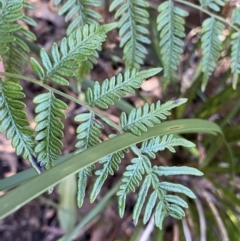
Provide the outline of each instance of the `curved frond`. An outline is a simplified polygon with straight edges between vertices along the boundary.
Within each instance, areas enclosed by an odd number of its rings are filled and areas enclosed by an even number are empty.
[[[1,0],[0,17],[0,54],[2,54],[4,63],[5,71],[18,74],[22,73],[26,60],[28,60],[28,56],[29,48],[26,44],[21,38],[27,38],[35,41],[36,38],[34,34],[28,30],[24,29],[19,23],[19,21],[25,23],[29,25],[36,26],[36,22],[32,19],[24,14],[22,11],[25,8],[31,8],[32,6],[31,4],[27,4],[22,0],[5,1]]]
[[[240,73],[240,32],[236,32],[231,35],[231,71],[233,75],[233,80],[232,85],[233,83],[233,88],[236,89],[236,86],[238,81],[238,77]]]
[[[222,9],[220,8],[226,5],[225,4],[230,0],[199,0],[199,1],[201,5],[201,6],[206,8],[206,7],[210,8],[210,9],[215,11],[218,12]]]
[[[139,69],[142,64],[145,57],[147,53],[147,48],[143,45],[150,44],[149,33],[148,29],[144,26],[150,24],[148,19],[149,15],[146,9],[147,9],[148,5],[147,1],[143,0],[114,0],[110,6],[110,11],[116,10],[115,19],[119,19],[119,34],[121,38],[120,47],[124,47],[123,51],[124,53],[124,60],[126,64],[126,67],[130,69],[134,68]]]
[[[0,132],[6,132],[6,138],[12,140],[12,145],[15,149],[17,155],[23,154],[24,158],[29,160],[34,168],[39,172],[41,171],[35,162],[35,154],[34,150],[35,144],[33,136],[33,131],[29,127],[29,123],[26,118],[27,115],[25,111],[24,112],[25,104],[21,101],[26,95],[22,92],[22,88],[19,84],[9,80],[4,82],[0,77]]]
[[[122,127],[124,131],[128,130],[132,132],[133,134],[137,135],[141,135],[142,132],[146,132],[147,131],[147,127],[153,127],[155,123],[160,123],[161,118],[162,119],[166,119],[166,116],[172,114],[168,111],[186,102],[188,100],[184,98],[180,98],[180,99],[169,101],[161,105],[161,103],[159,100],[155,105],[154,103],[150,105],[147,103],[142,107],[136,108],[132,110],[128,116],[127,116],[125,112],[122,112],[120,118],[120,122]]]
[[[76,154],[82,152],[88,148],[97,144],[101,142],[100,137],[101,139],[101,129],[103,129],[103,125],[99,121],[95,119],[95,116],[93,112],[89,112],[91,113],[84,113],[80,114],[75,117],[75,121],[80,122],[81,122],[76,131],[78,133],[77,137],[79,141],[76,144],[76,148],[78,148],[75,153]],[[92,165],[82,170],[78,173],[78,192],[77,196],[78,206],[81,207],[83,203],[85,195],[87,184],[88,177],[92,175],[92,171],[95,167],[95,165]]]
[[[88,89],[86,93],[86,99],[90,106],[97,106],[103,109],[107,109],[109,105],[112,105],[117,100],[126,95],[126,93],[135,93],[135,89],[139,88],[144,80],[160,72],[162,68],[154,68],[154,69],[142,71],[140,72],[136,72],[136,69],[131,70],[127,70],[124,74],[118,74],[117,76],[113,76],[110,80],[106,79],[100,86],[99,82],[95,82],[93,87]]]
[[[55,165],[53,164],[58,158],[61,154],[62,141],[61,143],[60,139],[65,135],[62,131],[63,127],[64,127],[61,121],[63,119],[65,119],[65,114],[61,111],[67,109],[67,105],[59,99],[55,97],[53,93],[50,92],[48,93],[41,94],[35,97],[33,101],[36,105],[35,111],[37,114],[35,120],[37,124],[35,128],[36,133],[35,139],[38,143],[35,148],[35,151],[38,153],[37,160],[40,164],[40,166],[44,166],[45,169],[48,169]]]
[[[159,136],[158,136],[149,140],[147,140],[143,142],[141,147],[141,151],[143,154],[147,154],[149,157],[153,158],[157,157],[155,155],[156,152],[165,150],[167,148],[169,151],[174,152],[175,152],[174,146],[180,146],[191,147],[195,147],[195,144],[183,138],[174,138],[173,135],[164,135],[161,140]]]
[[[111,24],[103,25],[104,26],[94,25],[85,25],[75,31],[66,38],[63,39],[60,45],[60,52],[56,43],[53,44],[51,50],[51,56],[44,50],[46,49],[41,49],[40,56],[43,67],[33,58],[30,59],[30,63],[33,70],[38,77],[43,81],[51,80],[61,85],[68,85],[68,81],[64,77],[69,77],[75,75],[75,70],[80,66],[81,62],[87,60],[89,56],[91,57],[94,52],[99,48],[104,41],[106,37],[106,33],[117,25],[114,23]]]
[[[71,21],[67,29],[67,36],[71,33],[76,29],[81,26],[87,24],[96,24],[98,20],[102,18],[100,14],[94,10],[93,11],[93,7],[98,7],[100,4],[100,2],[96,0],[66,0],[68,1],[60,0],[54,0],[54,5],[57,6],[61,4],[62,2],[62,5],[60,9],[58,14],[61,15],[65,15],[65,21],[67,22]]]
[[[176,72],[180,59],[181,55],[183,52],[184,43],[181,39],[185,37],[184,26],[185,22],[184,19],[189,13],[184,10],[174,6],[173,1],[169,0],[164,2],[160,5],[158,9],[159,13],[157,20],[158,25],[158,29],[160,32],[160,41],[159,43],[161,56],[164,69],[164,75],[168,81],[171,79],[173,74]]]
[[[209,77],[213,72],[217,64],[218,59],[220,55],[220,51],[222,50],[222,46],[221,45],[222,43],[218,36],[221,35],[223,30],[224,26],[221,22],[218,21],[214,18],[209,18],[205,20],[204,21],[202,25],[202,35],[201,40],[202,44],[201,45],[203,58],[202,56],[202,71],[204,74],[203,80],[201,88],[203,92],[204,91]]]

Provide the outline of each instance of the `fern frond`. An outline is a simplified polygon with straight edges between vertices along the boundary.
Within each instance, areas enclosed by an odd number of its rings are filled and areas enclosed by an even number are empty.
[[[184,28],[185,23],[184,19],[189,13],[184,10],[174,6],[173,1],[169,0],[159,5],[158,9],[159,13],[157,20],[158,25],[158,29],[160,32],[160,40],[159,44],[160,48],[160,52],[163,64],[164,70],[164,75],[169,82],[172,76],[176,71],[180,60],[181,55],[183,52],[184,43],[181,39],[185,37]]]
[[[56,43],[53,44],[51,49],[52,61],[49,54],[44,50],[46,49],[41,49],[40,55],[43,67],[33,58],[30,59],[30,63],[33,70],[40,80],[44,81],[51,80],[61,85],[68,85],[68,81],[63,77],[69,77],[75,75],[75,70],[80,66],[81,62],[87,60],[90,55],[91,57],[95,50],[99,49],[99,48],[106,37],[106,33],[117,25],[113,22],[112,24],[102,25],[104,26],[92,25],[85,25],[75,31],[66,38],[63,39],[60,45],[60,51],[59,51]]]
[[[220,51],[222,50],[222,46],[221,45],[222,43],[218,36],[221,35],[223,30],[224,26],[221,22],[218,21],[214,18],[209,18],[205,20],[204,21],[202,25],[202,35],[201,40],[202,44],[201,45],[203,58],[202,56],[202,71],[204,75],[201,88],[203,92],[204,91],[209,77],[213,72],[217,64],[218,59],[220,55]]]
[[[119,34],[121,38],[120,47],[124,47],[124,60],[127,68],[131,69],[134,68],[139,69],[142,64],[145,57],[147,53],[147,50],[144,44],[150,44],[149,33],[148,29],[144,26],[150,24],[148,19],[149,15],[146,9],[147,9],[148,5],[147,1],[143,0],[114,0],[111,4],[109,10],[112,11],[117,9],[114,17],[117,19],[119,18]]]
[[[123,217],[125,209],[126,200],[126,196],[129,191],[135,192],[135,186],[138,186],[140,181],[142,180],[142,176],[145,172],[144,167],[144,160],[145,159],[137,157],[139,158],[133,158],[131,161],[132,165],[127,166],[126,170],[123,174],[124,178],[122,180],[123,184],[120,187],[120,189],[118,193],[117,192],[118,198],[118,208],[120,217]]]
[[[100,85],[97,81],[92,88],[88,88],[86,95],[86,99],[90,106],[97,106],[103,109],[107,109],[109,105],[112,105],[117,100],[126,95],[126,93],[135,93],[134,89],[138,89],[141,85],[144,80],[156,74],[161,71],[161,68],[154,68],[154,69],[137,72],[136,69],[131,70],[127,70],[124,74],[118,74],[117,76],[113,76],[110,80],[107,79]]]
[[[25,63],[28,58],[29,47],[25,43],[21,38],[28,38],[34,41],[36,38],[34,34],[28,30],[24,29],[19,23],[19,21],[25,23],[29,25],[36,26],[36,22],[31,18],[26,16],[22,11],[25,8],[30,8],[31,5],[26,3],[22,0],[5,1],[1,0],[0,17],[0,54],[3,54],[3,59],[5,71],[18,74],[22,73]]]
[[[35,120],[37,124],[35,128],[36,133],[35,139],[38,143],[35,148],[35,151],[38,153],[37,160],[40,164],[40,165],[45,167],[46,170],[54,166],[54,163],[58,158],[61,153],[62,142],[60,140],[64,135],[62,131],[63,127],[61,120],[65,118],[65,114],[61,111],[67,109],[67,105],[59,99],[55,97],[53,93],[49,92],[49,93],[40,94],[34,98],[33,102],[37,105],[35,111],[37,114]]]
[[[77,28],[86,24],[95,24],[102,18],[100,14],[91,8],[96,7],[100,6],[100,2],[96,0],[68,0],[64,2],[63,0],[54,0],[54,5],[57,6],[61,4],[62,3],[63,4],[60,9],[58,13],[60,15],[66,15],[65,17],[65,21],[67,22],[71,21],[67,29],[67,35],[71,34]]]
[[[33,136],[33,131],[29,127],[29,123],[26,119],[27,113],[24,111],[25,105],[21,100],[26,96],[22,91],[22,87],[19,84],[9,80],[4,82],[0,77],[0,132],[6,131],[6,138],[12,140],[12,145],[15,149],[17,155],[23,154],[24,158],[29,160],[34,168],[39,172],[40,171],[34,160],[35,156],[34,148],[35,144]]]
[[[240,71],[240,32],[236,32],[231,35],[231,71],[233,75],[233,79],[232,84],[233,84],[233,88],[236,89],[236,85],[237,85],[238,78]]]
[[[92,191],[90,197],[90,202],[94,202],[102,187],[109,174],[112,175],[114,175],[114,171],[117,171],[121,162],[121,158],[122,160],[124,157],[124,153],[128,152],[128,149],[124,149],[126,150],[119,151],[108,156],[100,160],[99,163],[103,164],[103,168],[96,171],[95,174],[96,175],[98,176],[94,183]]]
[[[155,123],[160,123],[161,118],[162,119],[166,119],[166,116],[172,114],[168,111],[186,102],[188,100],[185,98],[180,98],[180,99],[169,101],[161,105],[161,103],[159,100],[155,105],[154,103],[150,105],[146,103],[143,107],[136,108],[132,110],[128,116],[128,118],[125,112],[122,112],[120,118],[121,127],[126,131],[127,130],[131,131],[133,134],[137,135],[141,135],[142,132],[146,132],[147,131],[147,127],[153,127]]]
[[[206,8],[207,7],[217,12],[218,12],[222,9],[220,8],[226,5],[225,4],[230,0],[199,0],[199,1],[201,5],[201,6]]]
[[[95,116],[93,112],[89,112],[91,113],[86,113],[80,114],[75,117],[75,121],[80,122],[81,122],[76,131],[78,133],[77,137],[79,141],[76,144],[76,148],[78,148],[78,150],[74,153],[77,154],[85,150],[90,147],[95,145],[101,142],[100,140],[101,134],[101,129],[103,129],[103,125],[98,121],[95,118]],[[95,165],[92,165],[82,170],[78,173],[78,192],[77,196],[78,206],[81,207],[83,203],[85,195],[87,184],[88,177],[92,175],[92,171],[95,167]]]
[[[149,140],[147,140],[143,142],[141,147],[141,151],[143,154],[147,154],[149,157],[153,158],[157,157],[155,155],[156,152],[165,150],[167,148],[169,151],[174,152],[175,152],[174,146],[180,146],[191,147],[195,147],[195,144],[183,138],[174,138],[173,135],[164,135],[161,140],[159,136],[158,136]]]

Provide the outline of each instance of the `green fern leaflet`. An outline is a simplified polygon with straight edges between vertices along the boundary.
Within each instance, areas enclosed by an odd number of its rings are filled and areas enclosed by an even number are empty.
[[[120,118],[121,127],[126,131],[128,130],[132,132],[133,134],[137,135],[141,135],[142,132],[145,132],[149,129],[146,127],[153,127],[155,123],[160,123],[161,118],[162,119],[166,119],[166,116],[172,114],[168,111],[186,102],[188,100],[184,98],[180,98],[182,99],[178,99],[171,101],[169,101],[161,105],[161,103],[159,100],[155,105],[154,103],[150,105],[146,103],[143,107],[136,108],[132,110],[128,116],[127,116],[125,112],[122,112]]]
[[[12,140],[12,145],[15,149],[17,155],[23,154],[24,158],[29,160],[34,168],[35,168],[37,172],[41,172],[34,160],[35,158],[35,154],[34,150],[35,144],[33,136],[33,131],[29,127],[29,123],[26,119],[27,114],[23,109],[25,108],[25,104],[21,101],[26,95],[22,92],[22,88],[19,84],[12,81],[4,81],[0,78],[0,132],[6,131],[6,138]]]
[[[233,82],[233,87],[235,90],[237,85],[238,79],[238,77],[240,73],[240,32],[236,32],[231,35],[231,71],[233,75],[233,79],[232,84]]]
[[[160,40],[159,44],[160,48],[160,52],[163,64],[164,70],[164,76],[166,77],[167,81],[171,80],[172,76],[176,72],[180,59],[181,55],[183,52],[184,43],[181,39],[185,37],[184,28],[184,23],[185,25],[184,17],[188,16],[188,12],[179,8],[173,5],[173,1],[169,0],[161,4],[158,9],[159,13],[157,20],[158,25],[158,29],[160,32]]]
[[[65,77],[69,77],[75,75],[76,70],[82,62],[87,60],[89,56],[91,57],[95,50],[99,49],[99,48],[104,41],[106,37],[106,33],[116,26],[115,22],[111,24],[103,25],[104,26],[92,25],[85,25],[75,31],[68,37],[63,39],[60,45],[60,52],[59,52],[57,44],[53,43],[51,50],[51,57],[43,48],[40,53],[42,65],[44,66],[44,70],[42,67],[34,58],[31,58],[30,63],[33,70],[38,77],[43,81],[51,80],[61,85],[67,85],[69,84]]]
[[[126,95],[126,93],[135,93],[134,89],[138,89],[141,85],[144,80],[160,72],[162,68],[156,68],[154,69],[138,72],[137,73],[135,69],[131,70],[127,70],[123,75],[121,73],[116,76],[113,76],[110,80],[106,79],[101,85],[96,81],[93,88],[88,88],[86,95],[86,99],[90,106],[97,106],[103,109],[108,109],[109,105],[113,105],[115,101]]]
[[[203,58],[202,56],[202,71],[204,75],[201,88],[203,92],[204,91],[208,81],[209,76],[212,74],[217,64],[218,59],[220,55],[220,51],[222,50],[222,46],[221,45],[222,43],[218,36],[221,35],[224,27],[224,25],[220,22],[213,18],[209,18],[205,20],[204,21],[202,25],[202,35],[201,40],[202,44],[201,45]]]
[[[55,165],[53,164],[58,158],[61,154],[62,141],[58,140],[64,136],[62,131],[63,125],[60,119],[65,119],[65,116],[62,111],[63,110],[67,109],[67,105],[61,100],[56,98],[53,93],[47,93],[41,94],[34,98],[34,102],[38,106],[34,109],[37,114],[35,120],[37,123],[35,130],[37,133],[35,139],[38,143],[35,148],[35,150],[38,154],[37,159],[41,166],[44,166],[46,170],[50,168]]]
[[[90,147],[98,144],[102,141],[100,140],[101,136],[101,129],[103,129],[103,125],[99,121],[95,119],[95,116],[93,112],[89,112],[91,113],[84,113],[80,114],[75,117],[75,121],[80,122],[81,122],[76,131],[78,133],[77,138],[78,138],[78,142],[76,144],[77,151],[74,153],[77,154],[85,150]],[[81,207],[83,203],[85,195],[87,184],[88,177],[92,175],[92,171],[95,167],[95,165],[92,165],[82,170],[78,173],[78,192],[77,196],[78,206]]]
[[[114,17],[116,19],[120,18],[118,23],[119,29],[119,34],[121,38],[120,47],[124,47],[124,60],[126,64],[126,67],[130,69],[134,68],[139,69],[142,64],[145,57],[147,53],[147,48],[143,45],[150,44],[149,33],[148,29],[144,26],[150,24],[148,19],[149,15],[146,9],[147,9],[148,5],[147,1],[143,0],[114,0],[111,4],[109,10],[112,11],[117,9]]]

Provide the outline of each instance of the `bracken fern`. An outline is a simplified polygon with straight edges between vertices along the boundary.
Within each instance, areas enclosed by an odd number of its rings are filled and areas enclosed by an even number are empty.
[[[100,26],[97,22],[100,18],[99,14],[90,7],[97,6],[99,2],[94,0],[54,0],[56,6],[62,5],[58,14],[65,15],[65,20],[71,22],[67,30],[67,37],[63,38],[59,46],[55,42],[52,46],[49,54],[43,47],[40,52],[40,62],[31,57],[30,62],[32,69],[48,92],[35,96],[33,102],[37,105],[35,110],[36,114],[35,139],[34,133],[29,127],[22,100],[25,96],[19,83],[12,79],[0,79],[0,132],[6,131],[6,138],[11,140],[17,154],[21,154],[30,161],[38,172],[53,167],[54,163],[61,154],[63,131],[64,126],[62,121],[65,117],[63,111],[68,108],[66,104],[55,96],[53,89],[43,84],[49,80],[61,85],[69,85],[68,77],[76,76],[79,82],[92,68],[108,32],[118,25],[114,23]],[[115,19],[119,20],[118,24],[120,38],[120,46],[124,48],[124,59],[127,69],[124,73],[120,73],[100,83],[96,81],[92,87],[87,89],[85,96],[87,103],[81,101],[89,112],[80,114],[75,117],[75,121],[80,123],[76,130],[77,139],[75,155],[97,145],[103,141],[102,135],[103,125],[98,117],[117,129],[120,133],[131,132],[135,135],[139,136],[167,118],[171,113],[172,109],[185,103],[187,99],[181,98],[161,103],[160,101],[135,108],[128,114],[122,112],[120,116],[120,125],[105,120],[94,107],[105,109],[129,93],[133,94],[136,90],[140,88],[144,80],[159,73],[161,68],[139,71],[147,52],[146,45],[150,43],[149,32],[145,25],[149,25],[148,2],[144,0],[114,0],[110,6],[110,11],[115,11]],[[121,185],[118,192],[119,216],[123,216],[125,211],[126,199],[129,192],[139,191],[133,211],[133,221],[136,226],[144,206],[143,219],[144,225],[153,215],[156,227],[162,228],[163,219],[169,215],[180,220],[185,216],[184,208],[188,208],[188,203],[182,198],[172,193],[184,194],[190,198],[195,198],[194,194],[189,188],[177,183],[170,182],[166,177],[176,175],[189,175],[202,176],[201,172],[192,167],[164,166],[154,166],[150,160],[156,158],[156,153],[166,149],[175,153],[174,147],[179,146],[190,148],[195,146],[192,142],[180,137],[172,135],[164,135],[143,141],[139,146],[133,145],[113,153],[98,160],[101,165],[95,172],[96,179],[93,185],[90,197],[91,203],[95,200],[108,176],[118,171],[121,161],[129,150],[134,153],[134,157],[124,171]],[[35,26],[35,22],[24,14],[24,8],[32,9],[32,5],[20,0],[6,1],[0,0],[0,50],[6,71],[13,73],[21,73],[24,61],[29,60],[26,53],[30,50],[21,38],[35,40],[35,35],[23,28],[20,22]],[[183,51],[185,32],[185,18],[189,13],[175,5],[173,0],[168,0],[160,4],[157,22],[160,35],[160,52],[164,70],[164,75],[167,80],[171,80],[176,72]],[[204,74],[202,90],[204,90],[209,77],[215,69],[221,50],[221,42],[218,36],[222,33],[224,25],[213,16],[204,21],[202,27],[202,56],[201,69]],[[238,30],[231,35],[231,69],[234,77],[233,84],[235,88],[240,70],[240,35]],[[95,165],[90,165],[78,173],[78,207],[82,206],[86,192],[88,177],[92,175]],[[201,7],[216,11],[220,11],[227,1],[219,0],[200,0]],[[232,24],[239,25],[239,8],[232,13]],[[115,134],[108,137],[114,138]]]

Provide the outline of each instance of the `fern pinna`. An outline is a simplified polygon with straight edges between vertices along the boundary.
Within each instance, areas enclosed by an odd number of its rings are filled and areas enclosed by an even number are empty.
[[[203,55],[202,60],[202,65],[203,79],[201,88],[204,91],[208,81],[209,76],[212,74],[217,64],[218,59],[220,55],[221,49],[222,51],[221,40],[219,39],[219,35],[221,35],[224,27],[224,24],[217,20],[213,17],[204,20],[202,24],[202,35],[201,39],[202,45],[201,43],[202,55]],[[206,1],[200,0],[200,3],[202,7],[211,9],[214,11],[219,12],[222,6],[224,6],[227,1],[222,0],[218,0]]]
[[[180,8],[175,6],[172,0],[169,0],[164,2],[160,5],[158,9],[159,13],[157,20],[158,25],[158,29],[160,32],[160,40],[159,44],[160,48],[160,52],[164,69],[164,75],[168,81],[172,79],[174,73],[176,72],[181,55],[183,52],[184,43],[182,39],[185,35],[184,30],[184,17],[188,16],[188,12]]]
[[[147,53],[147,48],[143,45],[151,43],[148,36],[149,32],[145,25],[150,24],[148,19],[149,15],[146,9],[148,6],[148,2],[144,0],[125,0],[127,1],[119,0],[114,0],[110,6],[110,11],[116,10],[115,19],[119,19],[118,25],[119,27],[119,34],[121,38],[120,47],[124,47],[123,51],[124,55],[123,57],[126,63],[126,67],[130,69],[135,68],[140,68]]]

